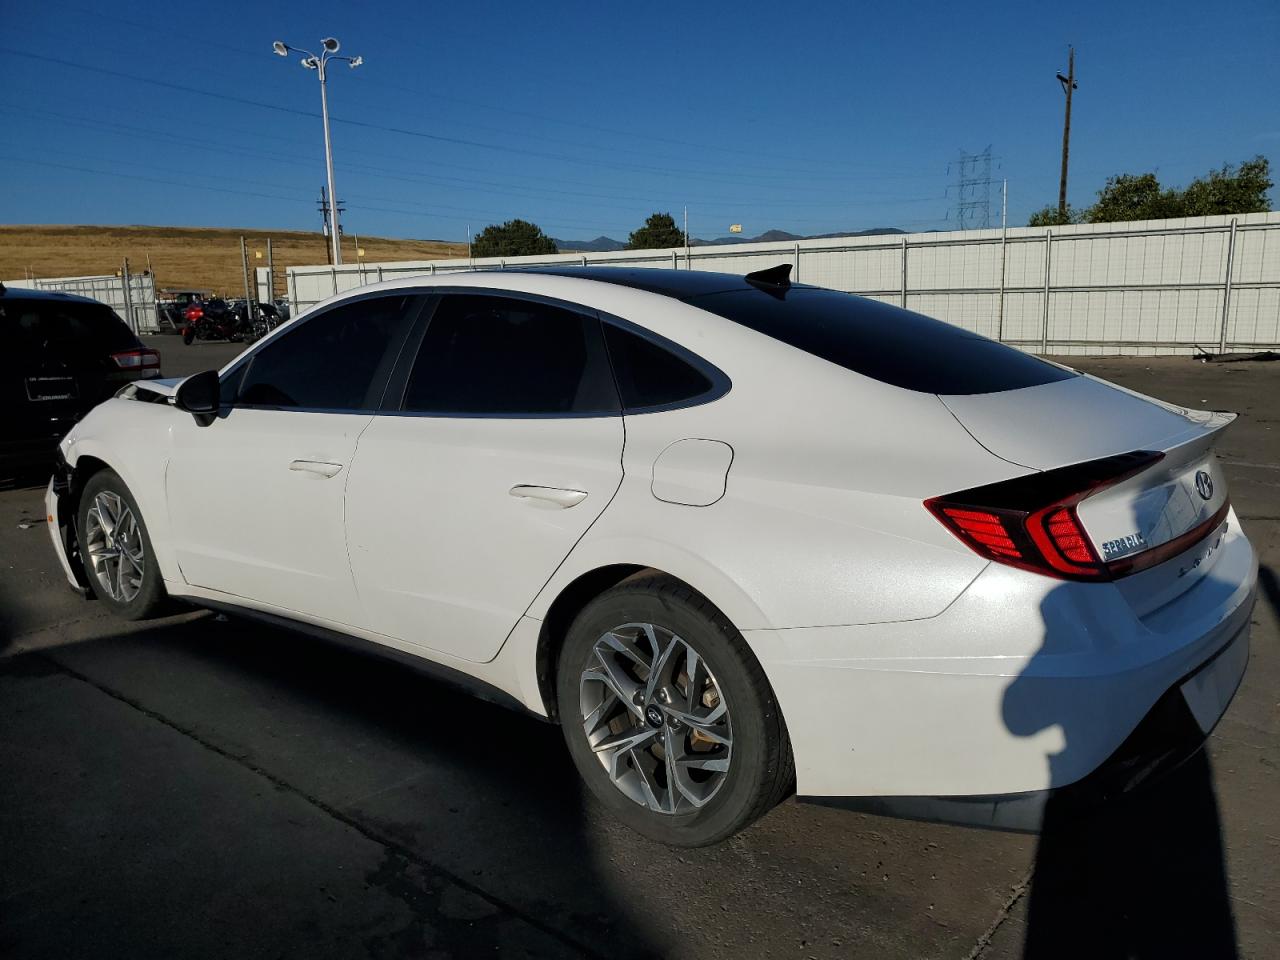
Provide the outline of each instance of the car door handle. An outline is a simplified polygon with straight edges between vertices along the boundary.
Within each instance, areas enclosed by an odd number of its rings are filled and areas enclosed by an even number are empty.
[[[334,462],[298,459],[291,462],[289,469],[293,471],[301,472],[325,478],[331,478],[337,475],[343,469],[344,464]]]
[[[515,485],[509,491],[510,496],[529,501],[536,506],[553,506],[561,508],[568,508],[576,505],[587,497],[587,491],[531,485]]]

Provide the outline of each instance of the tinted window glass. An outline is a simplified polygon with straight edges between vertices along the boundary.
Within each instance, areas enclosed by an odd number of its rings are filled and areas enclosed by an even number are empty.
[[[4,349],[24,358],[103,359],[110,353],[138,348],[139,342],[125,323],[107,305],[86,303],[33,300],[15,298],[0,302],[0,324],[4,331]]]
[[[708,377],[685,361],[662,347],[641,336],[610,324],[605,324],[605,335],[624,409],[629,410],[673,404],[695,398],[710,391],[713,385]]]
[[[604,351],[598,319],[537,302],[490,296],[445,295],[431,318],[407,386],[403,409],[416,412],[478,414],[550,414],[617,412],[619,403]]]
[[[240,404],[340,410],[365,410],[377,407],[387,369],[400,345],[413,296],[372,297],[341,305],[309,319],[270,342],[253,355],[240,387],[238,398]]]
[[[754,290],[709,295],[690,299],[691,303],[853,371],[898,387],[937,394],[971,394],[1003,391],[1050,383],[1076,375],[1015,349],[923,315],[872,300],[818,288],[793,287],[785,292]]]

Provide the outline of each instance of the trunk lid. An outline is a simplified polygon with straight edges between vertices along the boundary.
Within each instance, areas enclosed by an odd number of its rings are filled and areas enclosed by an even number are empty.
[[[992,394],[941,397],[944,403],[977,441],[1002,459],[1041,471],[1135,451],[1154,451],[1163,456],[1140,472],[1083,498],[1076,507],[1079,520],[1102,561],[1109,563],[1159,550],[1164,561],[1115,581],[1140,616],[1150,613],[1186,592],[1209,573],[1217,556],[1213,546],[1227,521],[1227,483],[1213,448],[1235,414],[1182,409],[1084,375],[1046,385]]]

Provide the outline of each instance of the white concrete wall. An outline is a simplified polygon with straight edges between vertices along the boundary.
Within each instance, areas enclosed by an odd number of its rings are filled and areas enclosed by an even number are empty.
[[[794,263],[793,279],[898,304],[1032,351],[1059,354],[1169,354],[1217,351],[1224,340],[1228,350],[1280,349],[1280,213],[1110,224],[936,233],[694,247],[687,259],[688,268],[742,274],[781,262]],[[385,279],[472,269],[466,259],[290,268],[287,281],[295,310],[304,309],[334,294]],[[686,252],[680,249],[475,260],[476,269],[562,264],[686,268]],[[1227,262],[1231,260],[1229,300],[1227,296]],[[1046,311],[1046,251],[1049,261]]]

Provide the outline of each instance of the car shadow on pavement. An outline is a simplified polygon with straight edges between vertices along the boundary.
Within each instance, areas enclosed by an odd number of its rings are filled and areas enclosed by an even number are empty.
[[[456,884],[487,904],[467,920],[469,939],[452,944],[464,955],[545,955],[548,940],[565,953],[595,953],[606,943],[610,957],[654,957],[661,953],[629,916],[622,896],[598,868],[588,836],[592,809],[556,726],[475,699],[402,665],[245,620],[208,615],[46,651],[51,661],[128,701],[132,690],[146,690],[145,712],[261,775],[268,790],[286,790],[385,846],[385,863],[365,881],[411,906],[415,924],[397,934],[409,956],[425,931],[446,929],[451,918],[435,911],[431,891],[442,883]],[[146,878],[159,892],[166,877]],[[529,931],[530,942],[519,943],[520,929]],[[187,869],[200,872],[202,863],[193,859]],[[389,955],[401,955],[394,939]],[[495,939],[485,941],[486,923]]]
[[[1071,655],[1081,635],[1093,632],[1078,626],[1059,638],[1051,634],[1006,691],[1003,711],[1006,725],[1015,736],[1029,737],[1060,727],[1062,749],[1046,754],[1051,781],[1073,785],[1050,796],[1045,805],[1026,907],[1023,955],[1028,958],[1236,958],[1237,939],[1228,886],[1212,764],[1205,748],[1175,747],[1165,734],[1195,724],[1177,686],[1160,700],[1148,716],[1104,764],[1110,776],[1089,775],[1085,792],[1074,782],[1097,762],[1080,757],[1106,705],[1079,703],[1101,688],[1088,679],[1064,695],[1049,692],[1072,680],[1042,680],[1062,668],[1049,665],[1055,655]],[[1067,594],[1057,589],[1042,602],[1045,623],[1064,622],[1063,610],[1052,610]],[[1097,631],[1097,642],[1106,643],[1106,629]],[[1080,616],[1102,616],[1101,611],[1089,610]]]

